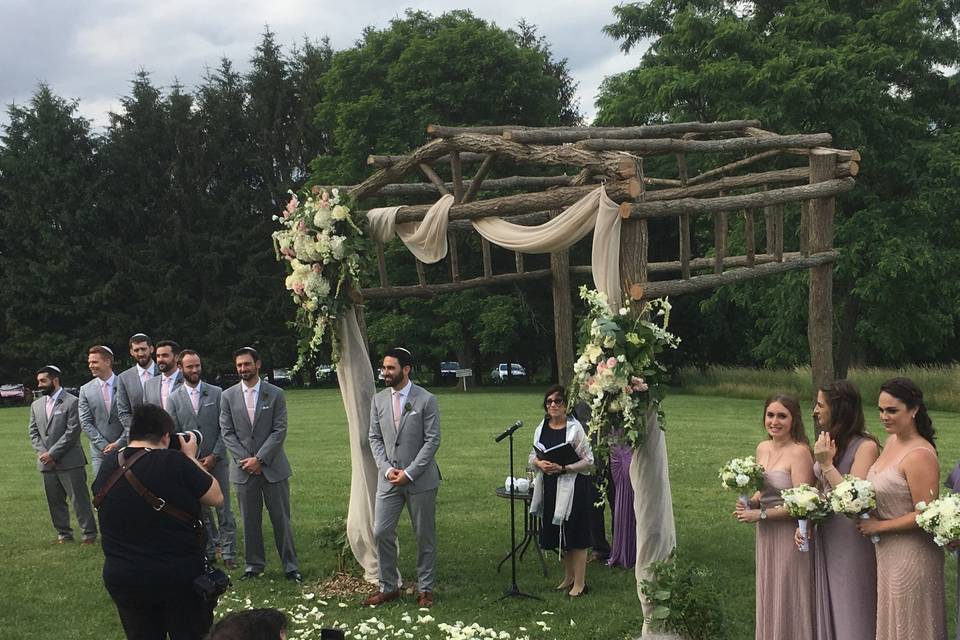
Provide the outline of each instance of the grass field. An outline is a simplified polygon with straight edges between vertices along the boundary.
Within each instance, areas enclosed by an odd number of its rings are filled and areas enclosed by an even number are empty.
[[[493,437],[519,417],[528,423],[519,434],[518,459],[526,457],[534,423],[541,417],[536,389],[465,393],[449,390],[439,392],[443,440],[438,459],[444,476],[438,507],[439,562],[436,606],[429,614],[436,620],[416,625],[416,605],[410,598],[374,611],[357,607],[358,599],[317,601],[304,598],[335,566],[332,554],[321,547],[317,530],[346,511],[350,465],[344,414],[337,390],[289,391],[290,428],[286,446],[295,474],[291,481],[295,536],[301,567],[307,580],[302,589],[283,581],[274,549],[268,548],[267,576],[251,584],[237,582],[220,609],[270,605],[293,611],[317,608],[310,622],[358,624],[374,615],[394,632],[402,626],[415,637],[445,638],[437,624],[460,621],[531,638],[625,638],[638,636],[642,617],[632,572],[590,564],[587,572],[592,594],[575,601],[551,591],[562,572],[555,556],[548,559],[549,577],[544,578],[530,553],[519,566],[519,587],[543,598],[542,602],[497,599],[509,585],[509,565],[498,575],[495,566],[509,545],[509,503],[492,495],[507,473],[506,444],[494,444]],[[11,455],[0,476],[0,553],[6,559],[0,577],[0,637],[11,640],[23,638],[101,639],[123,638],[116,613],[101,583],[102,554],[99,547],[56,546],[27,434],[27,408],[0,408],[0,447]],[[755,400],[676,394],[667,398],[667,439],[680,555],[713,570],[736,639],[753,637],[754,585],[753,530],[729,517],[735,497],[720,490],[715,471],[726,458],[751,453],[762,435],[759,416],[762,406]],[[944,476],[960,456],[960,413],[934,412]],[[401,572],[414,576],[415,550],[407,518],[401,520]],[[947,560],[948,610],[953,611],[956,562]],[[879,432],[872,411],[868,422]]]

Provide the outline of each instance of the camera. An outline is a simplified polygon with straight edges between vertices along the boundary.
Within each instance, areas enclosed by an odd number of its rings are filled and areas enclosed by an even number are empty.
[[[189,442],[194,439],[198,448],[202,445],[203,435],[199,430],[190,430],[183,432],[178,432],[170,435],[175,437],[171,437],[168,448],[176,450],[180,450],[183,442]]]

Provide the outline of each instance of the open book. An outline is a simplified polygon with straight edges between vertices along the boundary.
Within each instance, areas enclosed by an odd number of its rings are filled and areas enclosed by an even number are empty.
[[[573,446],[566,442],[542,451],[538,442],[535,448],[537,458],[541,460],[546,460],[559,465],[570,465],[579,461],[580,457]]]

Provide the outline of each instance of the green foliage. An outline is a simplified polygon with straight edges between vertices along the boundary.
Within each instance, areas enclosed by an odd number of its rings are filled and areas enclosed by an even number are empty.
[[[648,38],[653,40],[637,69],[606,79],[599,100],[598,124],[621,125],[669,120],[759,118],[766,128],[785,133],[823,131],[832,133],[836,147],[858,149],[864,157],[856,191],[838,199],[835,245],[842,250],[835,281],[837,359],[841,374],[849,362],[889,363],[952,359],[960,317],[960,237],[954,212],[959,205],[957,124],[960,120],[960,86],[956,72],[960,54],[957,23],[960,5],[956,0],[886,0],[875,3],[833,3],[822,0],[804,0],[788,3],[655,0],[614,7],[618,21],[605,29],[629,50]],[[806,304],[805,277],[792,275],[777,282],[745,284],[718,292],[704,310],[724,309],[723,318],[745,326],[752,362],[781,365],[807,361],[802,328]],[[735,361],[743,355],[728,350],[723,361]]]
[[[724,592],[711,572],[704,568],[693,566],[688,562],[678,561],[675,549],[667,560],[650,564],[649,569],[653,578],[641,581],[641,591],[653,608],[646,622],[655,630],[675,632],[686,640],[723,640],[731,636],[724,609]]]
[[[352,553],[347,533],[347,523],[346,518],[339,516],[328,521],[317,530],[318,545],[321,549],[330,552],[334,555],[337,574],[351,573],[359,567]]]

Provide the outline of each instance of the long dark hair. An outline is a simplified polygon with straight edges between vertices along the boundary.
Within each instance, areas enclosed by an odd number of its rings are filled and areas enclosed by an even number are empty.
[[[922,390],[910,378],[899,377],[888,380],[881,385],[880,391],[885,392],[904,403],[908,409],[916,409],[914,420],[918,433],[935,448],[935,431],[924,402]]]
[[[835,465],[843,456],[851,440],[857,436],[871,439],[879,444],[875,436],[866,431],[865,420],[861,395],[856,385],[848,380],[838,380],[820,387],[819,391],[823,393],[830,410],[831,419],[829,425],[821,425],[824,431],[828,432],[835,443],[837,448],[834,460]]]
[[[791,424],[790,437],[794,442],[805,444],[808,448],[810,445],[809,440],[805,432],[800,406],[798,401],[794,396],[786,394],[774,394],[766,399],[762,416],[761,425],[765,428],[765,417],[767,409],[772,403],[777,402],[783,405],[791,415],[792,419]]]

